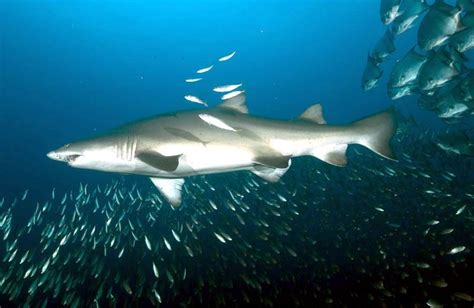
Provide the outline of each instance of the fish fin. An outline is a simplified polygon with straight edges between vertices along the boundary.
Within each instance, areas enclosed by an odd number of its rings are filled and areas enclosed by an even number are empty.
[[[242,93],[238,95],[223,101],[224,102],[216,106],[222,108],[229,109],[242,113],[248,113],[248,108],[246,102],[246,96],[245,92],[242,92]]]
[[[164,197],[172,206],[173,208],[177,208],[181,205],[182,197],[182,187],[184,183],[184,178],[163,178],[149,177],[152,182]]]
[[[322,107],[320,104],[314,104],[306,109],[299,117],[298,119],[303,120],[314,122],[318,124],[327,124],[323,116]]]
[[[291,165],[291,160],[289,160],[288,165],[288,167],[284,168],[272,168],[264,166],[258,165],[254,167],[251,171],[253,173],[266,181],[274,183],[279,181],[281,177],[285,174],[290,167]]]
[[[255,164],[269,167],[277,169],[281,169],[288,168],[290,163],[290,160],[291,156],[275,155],[270,155],[266,156],[258,156],[253,160]]]
[[[175,171],[179,164],[179,158],[182,154],[170,156],[164,156],[159,153],[151,151],[147,151],[145,152],[141,152],[136,155],[136,158],[149,165],[157,169],[169,172]]]
[[[465,24],[464,24],[462,19],[459,19],[456,30],[456,32],[459,32],[468,28]],[[462,8],[461,9],[462,11]]]
[[[390,145],[390,141],[396,131],[397,127],[395,119],[395,109],[392,107],[385,111],[362,119],[354,122],[350,126],[359,132],[359,137],[356,143],[364,146],[378,154],[384,157],[392,160],[396,160]]]
[[[346,144],[338,144],[334,145],[330,145],[316,148],[309,153],[311,155],[327,163],[331,164],[335,166],[343,167],[347,165],[347,161],[346,152],[348,145]]]

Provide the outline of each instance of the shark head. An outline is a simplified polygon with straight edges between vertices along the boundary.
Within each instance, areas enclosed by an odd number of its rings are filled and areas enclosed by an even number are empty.
[[[48,158],[54,160],[67,163],[71,167],[112,172],[131,172],[134,168],[134,152],[137,144],[128,138],[116,138],[119,136],[114,135],[110,136],[98,137],[83,140],[67,144],[46,154]]]

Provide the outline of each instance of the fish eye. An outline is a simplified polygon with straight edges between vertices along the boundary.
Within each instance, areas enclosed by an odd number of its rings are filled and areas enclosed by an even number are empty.
[[[403,81],[404,79],[405,81],[405,75],[401,75],[400,79]]]

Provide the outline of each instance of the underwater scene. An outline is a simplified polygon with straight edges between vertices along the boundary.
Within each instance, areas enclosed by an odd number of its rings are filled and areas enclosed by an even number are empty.
[[[474,307],[474,1],[470,0],[247,0],[157,1],[1,0],[0,5],[0,240],[0,307]]]

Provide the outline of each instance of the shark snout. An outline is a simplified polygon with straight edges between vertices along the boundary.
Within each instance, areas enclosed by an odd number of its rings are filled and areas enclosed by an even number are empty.
[[[53,160],[69,163],[73,162],[75,159],[81,156],[80,154],[69,151],[62,150],[62,148],[59,149],[51,151],[46,154],[47,157]]]
[[[60,154],[55,151],[51,151],[46,154],[47,157],[53,160],[59,161],[63,161],[64,160],[63,157],[62,158]]]

